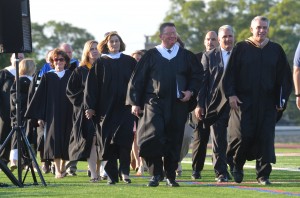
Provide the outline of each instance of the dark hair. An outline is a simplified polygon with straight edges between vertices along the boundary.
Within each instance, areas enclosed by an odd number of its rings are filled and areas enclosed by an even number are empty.
[[[103,54],[108,54],[109,52],[109,50],[107,44],[112,36],[117,36],[120,42],[120,48],[119,52],[125,51],[125,46],[126,48],[125,44],[122,39],[116,31],[112,31],[114,32],[109,32],[105,34],[105,36],[104,40],[100,42],[97,46],[98,51]]]
[[[66,52],[58,48],[55,48],[52,53],[51,57],[50,58],[50,64],[53,69],[54,67],[54,57],[60,55],[64,58],[66,63],[65,68],[69,68],[70,64],[70,58],[66,53]]]
[[[176,27],[174,23],[168,22],[164,22],[166,23],[161,24],[159,29],[160,33],[161,34],[162,34],[165,28],[168,27]]]

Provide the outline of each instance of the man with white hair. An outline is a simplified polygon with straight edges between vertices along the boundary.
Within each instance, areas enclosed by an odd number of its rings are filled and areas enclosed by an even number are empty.
[[[271,41],[267,37],[269,29],[269,20],[265,17],[261,16],[257,16],[252,20],[250,29],[252,36],[243,41],[239,42],[234,48],[224,77],[224,88],[226,97],[228,98],[231,109],[228,129],[229,137],[229,142],[227,150],[227,157],[233,159],[232,175],[236,183],[241,183],[244,177],[243,168],[246,160],[256,160],[256,178],[259,184],[264,185],[270,185],[269,177],[272,170],[271,164],[276,162],[274,145],[275,131],[275,124],[282,112],[285,108],[292,89],[292,76],[290,68],[285,52],[279,44]]]
[[[213,152],[212,157],[213,165],[216,176],[217,183],[228,182],[229,174],[227,170],[227,160],[226,156],[227,140],[227,129],[229,114],[229,107],[222,86],[222,81],[230,56],[231,51],[234,45],[234,35],[233,28],[229,25],[222,25],[218,31],[218,40],[220,45],[212,50],[205,52],[202,57],[201,62],[203,66],[204,73],[203,84],[198,95],[198,105],[195,110],[195,115],[200,121],[196,130],[198,130],[200,134],[211,134],[212,148]]]

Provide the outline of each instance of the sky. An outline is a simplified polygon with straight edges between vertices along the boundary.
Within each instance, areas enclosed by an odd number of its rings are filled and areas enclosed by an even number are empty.
[[[117,31],[126,45],[126,49],[124,53],[129,55],[136,50],[144,49],[145,35],[153,35],[157,31],[167,12],[170,8],[170,0],[47,0],[29,0],[30,6],[30,18],[32,22],[43,24],[51,20],[59,22],[66,22],[71,24],[75,27],[86,29],[86,31],[93,35],[97,41],[102,40],[105,33],[109,31]]]

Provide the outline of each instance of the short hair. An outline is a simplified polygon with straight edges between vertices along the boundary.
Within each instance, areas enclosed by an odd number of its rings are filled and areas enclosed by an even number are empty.
[[[23,75],[32,76],[34,73],[36,69],[36,66],[34,60],[30,58],[26,58],[21,61],[20,60],[19,67],[19,75]]]
[[[65,68],[69,68],[70,64],[70,58],[67,54],[66,52],[59,48],[55,48],[53,51],[53,52],[50,58],[50,65],[53,69],[54,67],[54,57],[60,55],[64,58],[66,63]]]
[[[270,23],[270,21],[268,20],[269,19],[263,16],[257,16],[253,18],[251,22],[251,28],[253,24],[255,21],[262,21],[267,22],[267,27],[269,27]]]
[[[234,36],[234,31],[232,27],[233,26],[227,25],[222,25],[218,30],[218,37],[220,35],[221,31],[228,30],[230,30]]]
[[[176,28],[175,24],[170,22],[166,22],[161,24],[159,30],[161,35],[162,34],[163,34],[164,29],[167,27],[175,27]]]
[[[66,48],[69,48],[72,52],[73,50],[73,49],[71,45],[67,43],[62,43],[59,48],[63,50]]]
[[[88,64],[90,60],[89,55],[90,50],[93,44],[99,45],[98,44],[98,42],[94,40],[90,40],[86,42],[84,46],[81,59],[80,64],[82,66],[86,65]]]
[[[111,31],[113,32],[109,32],[105,34],[105,36],[104,40],[101,41],[97,46],[98,51],[103,54],[108,54],[109,52],[109,50],[107,44],[111,38],[113,36],[117,36],[120,42],[120,48],[119,52],[121,52],[125,51],[126,46],[119,34],[115,31]]]

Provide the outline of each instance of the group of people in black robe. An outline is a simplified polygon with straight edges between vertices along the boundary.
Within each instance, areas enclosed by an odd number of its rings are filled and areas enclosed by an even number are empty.
[[[151,176],[148,187],[156,187],[165,177],[167,186],[178,187],[176,175],[185,126],[189,113],[194,110],[196,119],[208,128],[222,118],[219,114],[226,112],[228,119],[224,115],[224,120],[229,119],[227,157],[231,173],[235,182],[239,183],[243,181],[243,167],[246,160],[256,160],[257,181],[261,184],[270,185],[269,177],[272,169],[271,163],[275,163],[274,142],[275,125],[286,106],[292,88],[290,68],[285,54],[281,46],[271,41],[267,37],[269,22],[267,18],[260,16],[253,18],[250,28],[253,36],[239,43],[232,49],[233,31],[230,26],[222,26],[221,31],[224,45],[206,52],[199,62],[195,54],[179,45],[177,39],[178,35],[174,23],[162,23],[159,29],[161,44],[147,51],[138,62],[132,57],[122,53],[125,49],[125,44],[117,32],[108,32],[100,43],[89,41],[85,44],[80,67],[70,68],[70,58],[66,52],[58,48],[54,49],[50,57],[50,65],[54,68],[41,76],[40,83],[28,103],[27,110],[24,116],[31,120],[35,120],[40,129],[38,134],[43,137],[41,150],[43,159],[54,161],[55,167],[55,178],[62,178],[66,176],[66,161],[88,160],[91,176],[91,182],[99,182],[99,167],[101,159],[107,161],[104,169],[108,176],[108,184],[113,185],[120,181],[130,183],[130,155],[134,137],[133,128],[136,120],[136,136],[140,156],[145,160]],[[217,68],[210,60],[223,64]],[[227,180],[229,175],[226,171],[220,175],[225,175]],[[6,87],[1,81],[2,89]],[[219,130],[217,126],[212,130]],[[220,105],[228,108],[219,108]],[[226,180],[220,177],[221,182]]]

